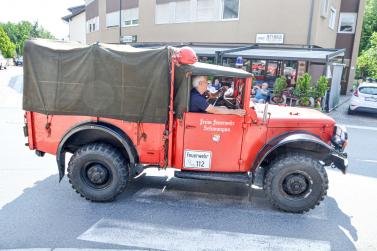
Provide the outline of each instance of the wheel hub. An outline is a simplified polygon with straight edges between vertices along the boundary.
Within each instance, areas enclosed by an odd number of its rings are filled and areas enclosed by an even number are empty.
[[[98,185],[104,184],[108,179],[109,178],[109,174],[108,171],[103,165],[99,164],[93,164],[87,171],[87,176],[92,183]]]
[[[308,182],[306,178],[301,174],[296,174],[292,175],[289,175],[285,180],[284,184],[284,189],[288,194],[293,195],[299,195],[303,193],[307,190],[308,186]]]

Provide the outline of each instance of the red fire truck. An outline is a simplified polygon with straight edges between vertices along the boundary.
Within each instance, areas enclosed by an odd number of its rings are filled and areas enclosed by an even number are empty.
[[[344,150],[348,142],[346,129],[336,125],[333,119],[316,110],[273,105],[255,104],[250,99],[252,79],[250,74],[242,70],[188,61],[174,48],[138,49],[128,46],[97,44],[86,46],[69,43],[34,40],[26,43],[24,59],[24,99],[23,106],[26,111],[24,132],[27,137],[30,150],[35,150],[38,157],[48,153],[56,156],[60,179],[67,173],[73,188],[84,197],[92,201],[111,201],[127,187],[128,182],[148,167],[176,168],[175,177],[182,178],[253,184],[255,175],[262,174],[265,194],[275,207],[285,211],[299,213],[312,209],[323,200],[328,188],[328,179],[325,166],[337,167],[345,174],[347,166],[347,156]],[[188,111],[192,76],[206,76],[219,79],[225,84],[233,82],[234,91],[231,97],[220,95],[218,104],[232,109],[241,108],[246,110],[246,116],[195,113]],[[66,168],[66,153],[73,154]]]

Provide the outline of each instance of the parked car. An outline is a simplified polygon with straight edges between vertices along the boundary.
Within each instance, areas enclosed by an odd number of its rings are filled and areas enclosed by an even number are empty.
[[[16,58],[15,63],[16,66],[22,66],[23,64],[23,56],[19,56],[21,57]]]
[[[349,108],[348,112],[349,114],[353,114],[356,112],[372,112],[376,113],[377,111],[377,83],[367,83],[363,82],[365,83],[360,84],[355,90],[351,99]]]
[[[8,62],[6,58],[4,58],[0,50],[0,70],[2,69],[6,69],[8,65]]]

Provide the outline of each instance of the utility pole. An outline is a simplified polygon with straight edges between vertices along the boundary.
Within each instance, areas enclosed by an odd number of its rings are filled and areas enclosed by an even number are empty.
[[[122,26],[122,14],[121,16],[122,12],[121,14],[122,8],[122,0],[119,0],[119,43],[122,43],[122,30],[121,32]]]

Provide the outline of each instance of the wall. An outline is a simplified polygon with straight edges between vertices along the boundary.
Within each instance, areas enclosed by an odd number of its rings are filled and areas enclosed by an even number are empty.
[[[337,37],[336,44],[336,48],[346,48],[345,61],[348,73],[348,77],[344,80],[347,82],[342,83],[342,93],[345,94],[352,89],[352,87],[354,80],[356,68],[356,63],[359,49],[361,33],[362,29],[363,17],[365,6],[365,0],[348,0],[342,2],[341,8],[341,12],[345,12],[358,13],[356,25],[356,29],[354,34],[349,34],[339,33]]]
[[[86,23],[85,12],[82,13],[72,18],[69,22],[69,40],[79,42],[83,44],[86,44]]]
[[[323,0],[315,0],[313,20],[312,33],[312,39],[311,44],[321,47],[326,48],[335,48],[337,33],[340,8],[341,0],[329,0],[329,7],[327,17],[322,17],[321,14],[322,10],[322,6]],[[334,7],[336,11],[335,25],[334,29],[329,29],[330,7]]]
[[[155,24],[155,1],[149,0],[139,0],[139,25],[135,27],[122,28],[122,35],[138,35],[138,42],[212,42],[235,43],[255,43],[255,38],[257,33],[285,33],[285,44],[306,44],[309,21],[310,7],[310,0],[292,0],[286,1],[266,0],[262,1],[254,0],[241,0],[240,7],[239,20],[233,21],[201,22],[173,24]],[[101,25],[101,34],[92,34],[88,35],[88,42],[90,43],[98,40],[106,42],[119,42],[119,27],[106,28]],[[106,11],[106,0],[95,0],[99,2],[100,23],[105,23],[106,16],[101,16],[101,13]],[[283,25],[276,25],[284,23]]]

